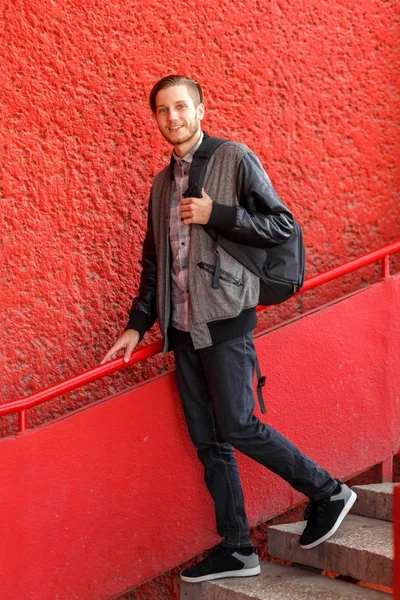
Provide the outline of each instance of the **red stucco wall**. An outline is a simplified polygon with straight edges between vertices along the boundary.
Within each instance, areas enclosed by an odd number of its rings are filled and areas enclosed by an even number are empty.
[[[169,149],[159,137],[147,108],[147,95],[154,81],[169,72],[184,72],[198,78],[204,85],[207,111],[205,130],[245,142],[259,154],[279,193],[304,225],[308,250],[308,271],[311,275],[400,238],[398,181],[395,144],[399,129],[397,17],[396,1],[283,3],[275,1],[187,1],[183,6],[150,0],[143,3],[130,0],[57,0],[2,0],[0,88],[2,181],[0,187],[1,265],[0,401],[14,399],[95,365],[124,325],[125,316],[138,283],[138,264],[146,217],[146,204],[151,178],[167,159]],[[49,411],[56,414],[168,368],[171,359],[163,357],[109,380],[29,413],[30,424],[41,422]],[[293,304],[293,309],[312,303],[313,294]],[[3,420],[3,434],[12,431],[12,421]]]

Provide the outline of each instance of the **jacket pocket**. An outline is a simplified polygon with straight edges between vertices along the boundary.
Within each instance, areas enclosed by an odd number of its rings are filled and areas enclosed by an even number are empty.
[[[237,278],[222,268],[220,271],[220,279],[225,281],[231,284],[239,287],[243,286],[243,281]],[[198,263],[197,262],[197,266],[212,275],[214,275],[215,271],[215,266],[211,264],[202,261]]]

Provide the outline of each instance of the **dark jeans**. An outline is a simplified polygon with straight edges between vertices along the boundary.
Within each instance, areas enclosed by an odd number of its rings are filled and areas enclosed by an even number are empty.
[[[194,350],[190,335],[174,329],[172,333],[177,377],[185,415],[191,438],[198,451],[198,456],[205,468],[205,482],[214,500],[218,535],[224,538],[223,544],[235,548],[252,544],[245,510],[243,492],[237,463],[234,453],[234,447],[280,476],[297,490],[314,500],[327,496],[335,489],[336,483],[329,473],[320,467],[280,433],[254,416],[255,403],[253,389],[253,378],[256,354],[253,339],[253,332],[205,349]]]

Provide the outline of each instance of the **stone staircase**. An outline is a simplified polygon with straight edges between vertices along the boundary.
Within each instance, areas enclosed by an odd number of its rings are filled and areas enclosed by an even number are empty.
[[[293,563],[288,565],[271,562],[262,563],[260,575],[256,577],[223,579],[199,584],[181,583],[180,600],[349,600],[353,599],[368,600],[388,600],[393,582],[393,550],[392,509],[394,484],[383,483],[352,487],[359,496],[351,514],[347,516],[339,530],[330,540],[311,550],[304,550],[299,547],[298,541],[304,526],[303,522],[272,526],[268,530],[268,549],[272,560],[279,559]]]

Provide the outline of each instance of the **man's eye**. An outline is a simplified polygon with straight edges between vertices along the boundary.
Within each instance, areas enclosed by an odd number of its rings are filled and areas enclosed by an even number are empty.
[[[186,108],[186,105],[182,104],[179,104],[178,107],[179,109],[183,109]]]
[[[163,113],[167,110],[165,108],[161,108],[157,111],[160,113]]]

